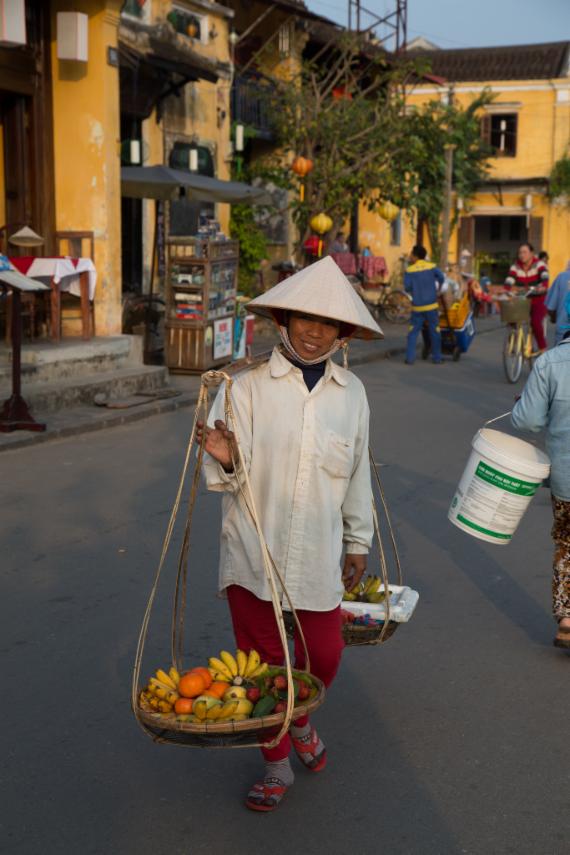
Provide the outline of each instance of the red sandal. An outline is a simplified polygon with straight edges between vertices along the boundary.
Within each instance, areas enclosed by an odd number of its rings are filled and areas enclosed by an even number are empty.
[[[311,728],[311,738],[308,743],[296,738],[290,734],[294,749],[297,755],[305,767],[313,772],[320,772],[326,765],[326,748],[323,749],[319,755],[315,754],[319,741],[319,738],[315,728]],[[311,760],[304,759],[307,754],[314,755]]]
[[[245,802],[246,807],[254,811],[267,812],[275,810],[279,805],[288,789],[279,778],[266,778],[263,782],[255,784],[249,792]]]

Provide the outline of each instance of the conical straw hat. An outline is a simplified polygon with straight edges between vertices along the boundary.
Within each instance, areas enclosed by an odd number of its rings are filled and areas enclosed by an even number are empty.
[[[15,233],[8,239],[11,244],[24,247],[30,246],[39,246],[45,243],[44,239],[30,228],[25,226]]]
[[[273,317],[272,310],[295,311],[333,319],[356,327],[355,337],[367,339],[382,339],[384,334],[355,290],[333,259],[327,256],[283,281],[249,303],[247,308],[257,314],[268,317]]]

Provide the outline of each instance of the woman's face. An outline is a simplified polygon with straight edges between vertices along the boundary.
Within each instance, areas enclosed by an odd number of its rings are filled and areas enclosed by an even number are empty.
[[[289,338],[294,349],[301,358],[308,360],[314,360],[326,354],[330,349],[338,337],[340,325],[337,321],[312,315],[292,312],[289,317],[288,328]]]
[[[532,257],[532,253],[527,245],[523,245],[519,247],[518,254],[519,261],[524,265],[528,264]]]

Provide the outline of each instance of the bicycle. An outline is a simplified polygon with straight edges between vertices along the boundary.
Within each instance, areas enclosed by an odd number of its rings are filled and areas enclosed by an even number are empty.
[[[378,320],[383,312],[389,322],[397,324],[409,323],[412,309],[411,298],[405,291],[395,290],[390,290],[390,285],[382,284],[379,289],[365,289],[360,276],[349,276],[348,278],[359,295],[367,305],[372,315]]]
[[[539,353],[533,351],[533,337],[530,322],[530,304],[529,295],[533,293],[532,288],[522,297],[515,297],[500,302],[501,319],[507,326],[506,334],[503,346],[503,365],[507,382],[514,384],[519,380],[525,359],[532,368],[532,361]]]

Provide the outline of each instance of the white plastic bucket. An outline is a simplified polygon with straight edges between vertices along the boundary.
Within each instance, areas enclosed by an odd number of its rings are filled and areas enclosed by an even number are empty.
[[[475,436],[472,443],[472,451],[449,510],[448,517],[453,524],[475,537],[489,542],[506,545],[510,542],[533,496],[551,470],[548,456],[529,443],[495,430],[481,429]]]

